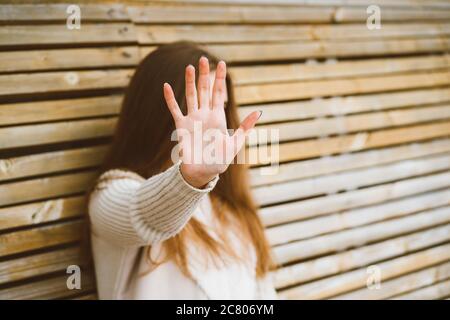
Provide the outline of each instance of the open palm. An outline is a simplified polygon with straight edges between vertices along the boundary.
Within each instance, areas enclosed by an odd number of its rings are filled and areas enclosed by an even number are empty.
[[[182,166],[181,171],[185,179],[194,186],[199,187],[203,186],[213,179],[216,175],[224,172],[244,145],[247,134],[255,125],[261,113],[256,111],[247,116],[240,126],[231,136],[228,132],[224,107],[226,92],[226,65],[222,60],[217,66],[211,100],[209,76],[210,74],[208,58],[202,57],[199,62],[199,68],[198,91],[195,82],[195,68],[190,64],[185,71],[186,91],[187,115],[183,115],[176,100],[170,84],[164,83],[164,94],[167,105],[173,117],[180,142]]]

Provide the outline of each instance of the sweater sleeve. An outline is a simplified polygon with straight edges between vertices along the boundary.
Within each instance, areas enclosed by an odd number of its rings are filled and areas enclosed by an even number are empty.
[[[98,189],[91,194],[89,205],[89,214],[93,233],[119,245],[126,246],[140,246],[149,245],[164,241],[180,232],[192,216],[201,199],[213,189],[218,180],[218,176],[203,189],[196,188],[187,183],[181,175],[179,162],[163,172],[148,179],[145,179],[134,173],[118,170],[113,170],[106,172],[100,181],[104,181]]]

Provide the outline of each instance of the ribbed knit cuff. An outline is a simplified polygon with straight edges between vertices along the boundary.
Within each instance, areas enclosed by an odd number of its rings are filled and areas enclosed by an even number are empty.
[[[190,185],[183,177],[180,170],[181,161],[180,161],[165,171],[146,180],[136,191],[132,199],[130,206],[131,221],[137,232],[145,241],[157,242],[171,237],[178,233],[184,226],[191,217],[202,197],[208,194],[214,187],[219,179],[218,176],[210,182],[202,189],[196,188]]]

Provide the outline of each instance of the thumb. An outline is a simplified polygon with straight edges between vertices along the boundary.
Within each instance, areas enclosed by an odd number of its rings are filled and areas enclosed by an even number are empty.
[[[245,142],[245,139],[249,132],[249,131],[255,127],[256,123],[262,115],[262,111],[255,111],[251,113],[242,121],[242,122],[239,127],[233,135],[234,140],[235,139],[237,145],[237,151],[236,153],[241,149]]]

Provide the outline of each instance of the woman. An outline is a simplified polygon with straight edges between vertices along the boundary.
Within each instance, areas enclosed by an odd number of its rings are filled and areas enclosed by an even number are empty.
[[[192,43],[181,42],[162,46],[147,56],[138,67],[127,90],[112,145],[94,189],[89,197],[89,213],[91,225],[91,238],[99,295],[100,299],[252,299],[275,298],[275,292],[268,276],[270,261],[269,248],[251,196],[245,166],[231,163],[244,144],[246,135],[260,117],[260,112],[253,112],[239,125],[231,80],[226,74],[226,65]],[[196,144],[194,136],[199,131],[204,134],[211,129],[214,133],[214,157],[224,161],[206,161],[204,157],[195,158],[195,154],[206,154],[207,144]],[[181,141],[177,149],[172,133],[176,129]],[[237,129],[232,135],[227,132],[227,128]],[[198,91],[194,82],[198,76]],[[212,92],[210,86],[211,78],[214,82]],[[194,66],[199,63],[198,75]]]

